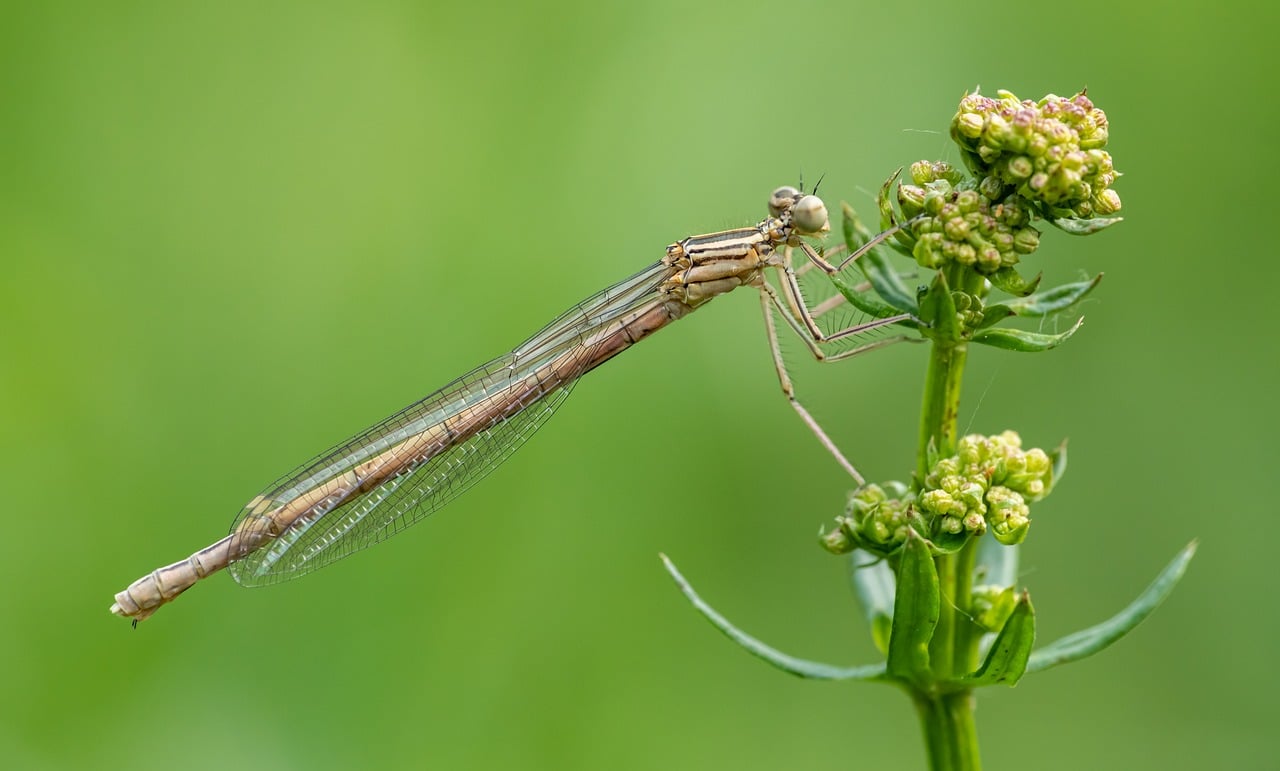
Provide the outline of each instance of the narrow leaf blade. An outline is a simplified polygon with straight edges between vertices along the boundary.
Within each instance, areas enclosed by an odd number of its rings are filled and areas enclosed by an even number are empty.
[[[945,344],[953,343],[959,340],[962,332],[954,300],[944,272],[938,270],[933,281],[922,296],[919,303],[920,318],[929,328],[923,332],[926,336]]]
[[[897,272],[893,270],[883,249],[877,247],[862,255],[856,262],[863,274],[871,283],[874,290],[883,300],[899,312],[917,314],[917,309],[913,293],[906,288]],[[845,202],[842,206],[843,220],[843,232],[846,244],[851,254],[855,252],[870,240],[870,236],[861,228],[858,218],[852,207]]]
[[[858,285],[852,283],[840,274],[831,275],[831,280],[837,289],[849,302],[852,306],[874,318],[885,318],[901,314],[902,311],[884,302],[877,300],[867,292],[858,290]]]
[[[940,600],[939,579],[927,544],[913,529],[908,529],[908,539],[902,549],[898,570],[898,581],[887,661],[887,672],[891,677],[917,683],[927,682],[929,675],[929,644],[939,618]]]
[[[1059,482],[1065,474],[1068,464],[1068,440],[1064,439],[1059,446],[1049,453],[1049,457],[1051,462],[1051,471],[1047,487],[1044,495],[1048,495]]]
[[[1018,600],[1017,604],[993,643],[981,667],[971,675],[960,679],[959,683],[964,687],[980,687],[1001,684],[1014,686],[1026,671],[1035,636],[1035,615],[1028,594],[1024,591]]]
[[[881,228],[886,229],[897,224],[895,213],[893,208],[891,192],[892,187],[903,170],[900,166],[883,184],[877,195],[877,206],[881,219]]]
[[[794,657],[776,650],[737,628],[701,598],[666,555],[660,555],[666,569],[675,581],[680,590],[695,608],[720,631],[750,653],[764,660],[779,669],[804,678],[828,680],[885,680],[885,666],[880,664],[850,667],[841,667]]]
[[[986,277],[992,284],[1008,294],[1021,297],[1031,295],[1036,289],[1042,279],[1042,274],[1037,274],[1037,276],[1029,281],[1025,279],[1012,267],[1005,267]]]
[[[983,320],[978,324],[977,329],[984,329],[992,326],[1016,314],[1008,304],[1002,303],[987,305],[983,310]]]
[[[1098,218],[1083,219],[1073,218],[1048,218],[1050,224],[1071,235],[1091,235],[1121,222],[1125,218],[1121,217],[1107,218]]]
[[[1183,575],[1197,548],[1198,542],[1192,540],[1165,568],[1145,591],[1121,612],[1106,621],[1062,638],[1031,654],[1027,672],[1043,671],[1057,665],[1083,659],[1106,648],[1124,636],[1144,620],[1166,599]]]
[[[1092,291],[1101,281],[1103,274],[1100,273],[1091,280],[1066,284],[1024,297],[1015,299],[1004,304],[1013,314],[1024,317],[1044,317],[1069,308],[1077,303]]]
[[[1046,334],[1008,328],[987,329],[973,335],[972,342],[1015,352],[1042,352],[1056,347],[1071,337],[1083,324],[1082,317],[1070,329],[1058,334]]]

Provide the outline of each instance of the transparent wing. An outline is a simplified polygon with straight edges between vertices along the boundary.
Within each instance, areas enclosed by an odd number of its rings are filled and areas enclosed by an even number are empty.
[[[601,331],[654,300],[656,288],[669,272],[665,265],[659,263],[601,292],[568,311],[516,349],[480,367],[295,470],[266,489],[240,512],[233,524],[230,573],[244,586],[268,585],[304,575],[398,533],[436,511],[506,460],[544,423],[568,395],[576,381],[542,377],[552,367],[575,373],[575,362],[589,362],[598,357],[589,342]]]
[[[313,518],[305,518],[228,568],[238,582],[246,586],[268,585],[304,575],[394,535],[439,509],[485,476],[514,453],[561,404],[572,388],[572,384],[553,390],[509,418],[495,420],[494,425],[475,434],[471,439],[435,454],[423,462],[392,477],[377,486]]]

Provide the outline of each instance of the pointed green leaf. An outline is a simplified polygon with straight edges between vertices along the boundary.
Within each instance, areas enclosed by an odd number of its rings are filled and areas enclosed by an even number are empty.
[[[913,293],[903,284],[900,276],[892,268],[883,249],[873,248],[855,262],[881,299],[900,312],[916,314],[918,310]],[[869,233],[865,238],[855,211],[845,202],[842,206],[843,218],[843,230],[846,244],[852,254],[870,240]]]
[[[882,231],[898,224],[893,207],[891,191],[893,185],[902,172],[902,167],[899,167],[883,184],[877,195],[877,206],[880,214]]]
[[[1056,347],[1067,340],[1079,329],[1083,322],[1082,317],[1071,328],[1060,334],[1046,334],[1006,328],[987,329],[973,335],[972,342],[1018,352],[1042,352]]]
[[[869,292],[859,290],[857,284],[853,284],[840,274],[830,276],[832,282],[840,293],[847,299],[852,306],[874,318],[887,318],[895,315],[899,315],[902,311],[888,304],[875,299]]]
[[[860,605],[871,628],[873,641],[881,653],[887,653],[896,590],[894,576],[886,560],[862,549],[858,549],[850,554],[851,581]]]
[[[890,305],[902,312],[917,315],[918,309],[913,291],[908,289],[890,263],[884,249],[875,248],[858,260],[859,268],[870,282],[878,295]]]
[[[983,320],[977,325],[976,329],[984,329],[992,326],[1014,315],[1014,311],[1007,304],[1001,303],[986,305],[983,309]]]
[[[1067,467],[1068,458],[1067,445],[1067,441],[1065,438],[1060,445],[1049,453],[1049,457],[1051,462],[1051,471],[1048,483],[1045,490],[1046,497],[1058,483],[1065,474]]]
[[[990,610],[983,614],[983,621],[1007,620],[1016,607],[1020,596],[1016,591],[1014,587],[1010,586],[999,592],[992,601],[992,606]],[[984,631],[979,640],[978,650],[980,657],[985,659],[996,639],[996,632]],[[986,630],[985,623],[979,623]]]
[[[1046,218],[1050,224],[1071,235],[1090,235],[1114,225],[1122,221],[1124,217],[1083,219],[1075,218]]]
[[[1042,278],[1042,274],[1038,274],[1034,279],[1027,281],[1012,267],[1005,267],[986,277],[992,284],[1006,293],[1020,297],[1032,294],[1038,286]]]
[[[779,669],[804,678],[831,680],[882,680],[886,678],[884,665],[880,664],[851,667],[841,667],[797,658],[781,652],[738,629],[702,599],[665,555],[660,555],[667,570],[681,591],[696,609],[719,630],[750,653],[764,660]]]
[[[872,235],[865,227],[851,205],[842,201],[841,205],[842,211],[842,232],[845,244],[851,255],[872,239]]]
[[[1097,286],[1104,274],[1100,273],[1091,280],[1067,284],[1011,301],[1005,304],[1013,314],[1025,317],[1043,317],[1066,309],[1076,304]]]
[[[939,618],[940,600],[939,579],[929,550],[923,539],[908,527],[908,538],[901,550],[897,573],[898,581],[887,662],[888,675],[897,679],[918,683],[927,683],[930,677],[928,647]]]
[[[929,327],[923,330],[924,336],[945,343],[954,343],[960,340],[960,317],[956,310],[955,298],[951,296],[951,287],[947,285],[947,275],[941,271],[933,274],[933,281],[920,297],[920,319]]]
[[[980,668],[974,674],[959,679],[959,684],[964,687],[980,687],[1000,684],[1015,685],[1025,672],[1034,641],[1035,631],[1034,612],[1028,594],[1024,591],[1019,598],[1014,610],[997,636]]]
[[[966,545],[971,537],[969,533],[963,531],[959,533],[940,532],[929,539],[924,539],[932,556],[943,556],[957,553]]]
[[[885,246],[916,264],[913,250],[914,248],[914,242],[911,237],[907,228],[899,229],[895,234],[894,239],[886,242]]]
[[[944,273],[940,271],[936,273],[933,281],[921,297],[919,303],[920,318],[929,328],[922,330],[925,336],[945,344],[953,343],[960,340],[961,330],[960,323],[953,298]]]
[[[1187,566],[1197,549],[1197,542],[1193,541],[1178,554],[1143,593],[1121,612],[1105,622],[1062,638],[1031,654],[1027,672],[1041,671],[1057,665],[1083,659],[1106,648],[1124,636],[1152,613],[1166,598],[1184,574]]]

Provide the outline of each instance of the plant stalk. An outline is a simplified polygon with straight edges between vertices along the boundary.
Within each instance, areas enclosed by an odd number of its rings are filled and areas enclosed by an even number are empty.
[[[941,599],[938,622],[929,645],[930,664],[935,682],[950,680],[972,672],[976,666],[978,636],[970,620],[971,606],[972,574],[976,557],[976,540],[971,539],[959,552],[935,557]],[[933,338],[926,378],[917,459],[917,474],[922,483],[935,459],[955,454],[958,440],[957,431],[961,387],[968,346],[964,340]],[[919,692],[913,694],[928,749],[930,768],[939,771],[973,770],[980,768],[973,693],[966,690],[942,694]],[[970,290],[974,278],[963,274],[948,275],[950,286]]]
[[[981,764],[976,737],[976,726],[974,720],[974,695],[972,691],[964,691],[932,696],[917,692],[912,695],[922,726],[930,769],[980,771]]]

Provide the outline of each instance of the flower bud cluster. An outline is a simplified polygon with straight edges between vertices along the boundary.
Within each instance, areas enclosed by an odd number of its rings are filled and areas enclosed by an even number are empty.
[[[994,436],[968,435],[959,441],[956,455],[939,460],[928,474],[922,490],[915,494],[900,482],[867,485],[852,493],[844,514],[836,518],[836,527],[820,536],[821,544],[831,552],[842,554],[861,548],[880,555],[893,554],[908,538],[908,529],[933,540],[945,536],[981,535],[989,529],[997,540],[1007,545],[1023,541],[1030,525],[1028,504],[1046,496],[1053,464],[1047,454],[1038,448],[1023,451],[1019,434],[1010,430]]]
[[[1018,99],[1013,93],[1001,90],[994,99],[977,93],[965,95],[952,121],[951,136],[963,149],[966,162],[985,187],[998,187],[1060,210],[1068,210],[1077,218],[1112,215],[1121,208],[1120,196],[1110,188],[1118,176],[1107,151],[1108,129],[1106,113],[1095,107],[1083,91],[1070,98],[1049,95],[1036,102]]]
[[[976,189],[968,181],[957,186],[951,179],[952,174],[939,175],[935,173],[937,167],[946,165],[921,161],[912,166],[912,185],[899,185],[897,198],[901,211],[911,222],[908,227],[915,240],[911,253],[921,267],[935,270],[953,262],[972,267],[980,273],[989,274],[1018,263],[1021,256],[1032,253],[1039,245],[1039,231],[1030,225],[1031,213],[1021,198],[997,184],[979,184]]]
[[[900,482],[887,482],[883,488],[875,483],[862,487],[850,496],[845,514],[836,518],[837,527],[822,536],[821,542],[827,549],[836,553],[846,553],[860,547],[874,553],[889,554],[906,541],[908,527],[914,527],[921,532],[924,524],[912,505],[912,497]]]
[[[1053,466],[1047,454],[1038,448],[1022,451],[1020,438],[1016,432],[1007,431],[995,436],[968,435],[959,441],[956,455],[938,461],[925,479],[925,488],[918,496],[917,505],[923,513],[936,517],[936,527],[943,533],[980,535],[990,528],[995,538],[1005,544],[1017,543],[1024,539],[1030,523],[1028,504],[1045,496]]]

